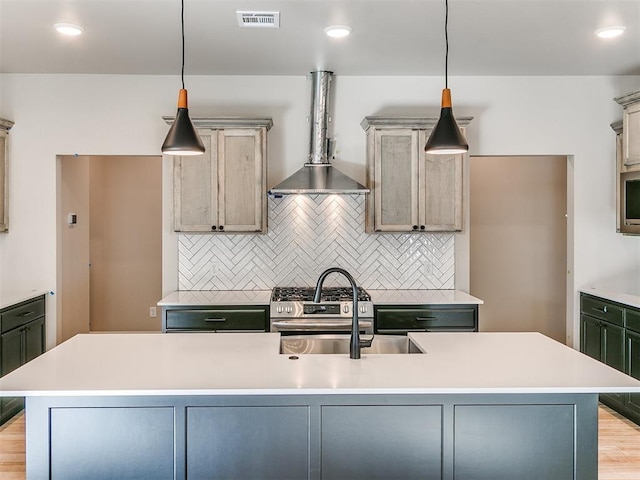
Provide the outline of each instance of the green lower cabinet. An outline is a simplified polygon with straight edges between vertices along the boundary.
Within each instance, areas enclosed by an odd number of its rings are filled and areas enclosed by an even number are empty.
[[[628,331],[626,332],[627,364],[628,374],[633,377],[640,380],[640,333]],[[640,393],[627,394],[626,408],[635,413],[640,417]]]
[[[581,294],[581,328],[580,351],[597,360],[640,380],[640,309],[620,304],[604,299]],[[640,425],[640,393],[600,394],[600,400],[604,403],[631,420]]]
[[[45,316],[20,324],[15,321],[15,317],[22,318],[16,315],[12,316],[2,313],[1,327],[5,328],[8,317],[11,326],[19,325],[0,334],[0,376],[6,375],[41,354],[45,351]],[[0,400],[0,426],[24,408],[24,397],[5,397]],[[22,309],[26,308],[29,313],[36,308],[29,304],[25,304]]]
[[[624,357],[625,353],[624,334],[623,328],[582,313],[581,318],[581,351],[589,356],[618,370],[624,371]],[[625,394],[601,394],[601,400],[608,405],[615,404],[619,406],[623,406],[625,401]]]
[[[163,307],[162,331],[167,333],[176,332],[264,332],[269,331],[269,306],[243,305],[217,306]]]

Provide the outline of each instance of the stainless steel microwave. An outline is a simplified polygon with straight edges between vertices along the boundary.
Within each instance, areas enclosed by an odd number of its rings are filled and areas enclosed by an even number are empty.
[[[620,233],[640,234],[640,171],[635,171],[620,174]]]

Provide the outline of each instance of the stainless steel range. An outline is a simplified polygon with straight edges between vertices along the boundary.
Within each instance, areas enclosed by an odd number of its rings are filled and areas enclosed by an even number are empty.
[[[275,287],[272,292],[270,304],[270,331],[279,332],[283,335],[350,333],[352,325],[352,287],[327,287],[322,289],[320,303],[313,303],[315,288],[311,287]],[[373,306],[370,295],[363,289],[358,287],[358,306],[359,328],[361,333],[373,334]]]

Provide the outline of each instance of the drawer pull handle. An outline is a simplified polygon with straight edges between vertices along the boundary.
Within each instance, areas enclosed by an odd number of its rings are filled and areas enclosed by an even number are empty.
[[[436,317],[430,316],[428,317],[416,317],[416,321],[424,321],[435,320],[438,318]]]
[[[32,311],[28,311],[18,315],[20,317],[27,317],[32,315],[36,312]]]
[[[220,318],[207,318],[203,320],[206,322],[224,322],[228,319],[222,317]]]

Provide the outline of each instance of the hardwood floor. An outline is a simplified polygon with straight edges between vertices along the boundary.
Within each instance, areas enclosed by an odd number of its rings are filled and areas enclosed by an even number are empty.
[[[599,406],[599,469],[598,476],[599,480],[640,480],[640,426],[626,419],[604,405]],[[22,412],[0,428],[0,480],[25,480],[25,440],[24,436],[25,426],[24,416]]]
[[[599,408],[599,442],[598,446],[599,454],[599,480],[640,480],[640,426],[628,420],[609,408],[601,404]]]
[[[24,414],[20,413],[0,427],[0,479],[5,480],[25,480],[25,421]]]

